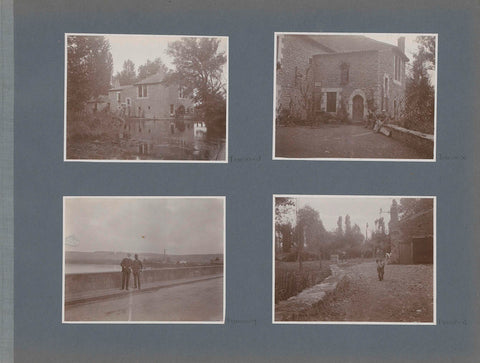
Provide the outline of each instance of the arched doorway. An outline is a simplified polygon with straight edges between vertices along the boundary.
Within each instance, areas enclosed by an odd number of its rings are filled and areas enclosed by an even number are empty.
[[[176,113],[176,114],[180,116],[184,116],[185,114],[185,107],[182,105],[181,105],[177,108]]]
[[[352,118],[353,122],[359,122],[363,121],[364,113],[364,100],[362,96],[361,95],[357,95],[353,97],[352,112]]]

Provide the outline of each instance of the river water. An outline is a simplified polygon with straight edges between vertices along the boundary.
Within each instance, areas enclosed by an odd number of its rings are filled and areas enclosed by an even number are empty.
[[[85,273],[108,272],[117,272],[115,271],[121,272],[121,268],[120,264],[116,265],[102,264],[77,264],[65,263],[65,268],[64,270],[65,274],[80,273]]]
[[[120,139],[124,141],[127,146],[128,151],[139,159],[191,160],[220,160],[224,159],[224,155],[225,139],[220,138],[208,137],[206,124],[187,120],[176,124],[166,120],[136,119],[129,119],[123,126],[119,133]]]

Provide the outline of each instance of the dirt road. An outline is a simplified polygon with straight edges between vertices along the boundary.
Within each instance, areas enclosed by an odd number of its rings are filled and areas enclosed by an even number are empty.
[[[345,268],[347,275],[347,283],[331,298],[327,300],[316,316],[311,316],[308,320],[317,321],[358,321],[381,322],[433,322],[433,265],[386,265],[384,280],[379,282],[377,275],[375,262],[366,262]]]

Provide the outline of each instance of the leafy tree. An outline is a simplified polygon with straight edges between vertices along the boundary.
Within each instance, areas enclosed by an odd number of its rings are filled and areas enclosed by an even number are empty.
[[[433,209],[433,198],[401,198],[399,208],[400,221],[408,218],[414,215],[423,211],[427,211]]]
[[[351,225],[350,216],[347,214],[345,217],[345,234],[347,235],[351,235],[352,233],[352,229]]]
[[[298,211],[298,219],[297,228],[303,228],[305,232],[306,247],[314,252],[318,252],[318,249],[323,242],[326,231],[324,227],[323,223],[320,218],[319,213],[311,207],[307,205]]]
[[[67,108],[72,111],[79,111],[84,109],[85,103],[91,98],[97,97],[101,94],[106,94],[110,87],[110,83],[113,67],[113,60],[110,51],[110,45],[107,39],[101,36],[83,36],[71,35],[67,37]]]
[[[224,52],[219,52],[218,48],[220,40],[212,38],[183,38],[168,45],[167,53],[172,57],[175,70],[168,75],[165,80],[166,84],[174,83],[179,84],[185,87],[185,92],[192,95],[193,101],[198,104],[198,108],[203,114],[207,125],[225,128],[226,122],[226,103],[225,96],[226,90],[225,85],[222,80],[222,69],[227,60]]]
[[[327,234],[318,212],[308,205],[298,210],[298,216],[296,228],[297,251],[300,271],[302,268],[302,255],[304,248],[311,253],[318,255],[318,259],[321,261],[322,252],[325,246],[326,234]]]
[[[423,61],[424,65],[427,70],[434,70],[436,63],[435,57],[436,47],[435,36],[418,36],[416,40],[419,44],[418,57]]]
[[[293,244],[293,236],[294,230],[292,224],[293,219],[295,215],[295,200],[291,198],[279,197],[275,197],[275,221],[276,231],[280,233],[281,237],[282,247],[283,252],[290,252],[291,248]]]
[[[154,75],[158,73],[167,73],[167,68],[160,58],[156,58],[154,61],[146,60],[148,61],[144,64],[139,66],[138,69],[138,73],[137,80],[139,81],[144,79],[150,76]]]
[[[417,37],[418,49],[414,55],[411,69],[411,73],[406,82],[405,107],[403,112],[404,124],[408,128],[423,132],[430,133],[434,133],[434,123],[435,91],[433,86],[430,81],[428,71],[435,69],[435,37],[430,36]]]
[[[117,72],[115,79],[119,82],[121,86],[128,85],[135,83],[137,78],[135,68],[135,64],[129,59],[128,59],[123,63],[123,67],[121,72]]]
[[[336,231],[337,235],[342,236],[343,236],[342,216],[339,216],[337,222],[337,227]]]
[[[281,233],[282,248],[282,252],[286,253],[290,252],[291,248],[293,244],[293,233],[294,231],[292,225],[289,223],[285,224],[284,224],[277,226],[277,231]]]

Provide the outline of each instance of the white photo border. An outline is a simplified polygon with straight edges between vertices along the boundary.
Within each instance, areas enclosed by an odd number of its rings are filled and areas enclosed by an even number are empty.
[[[272,160],[276,160],[287,161],[291,160],[314,161],[359,161],[404,162],[436,162],[437,154],[437,104],[438,82],[438,33],[400,33],[356,32],[274,32],[274,45],[273,68],[273,111],[272,146]],[[433,158],[429,159],[406,159],[384,158],[338,158],[334,157],[330,158],[325,157],[315,158],[278,157],[275,155],[276,143],[276,122],[277,80],[276,71],[277,47],[277,36],[282,35],[366,35],[390,35],[388,34],[402,36],[402,35],[417,36],[425,35],[426,36],[435,36],[435,62],[435,88],[434,111],[434,137]]]
[[[394,325],[433,326],[437,325],[437,275],[436,271],[437,267],[437,196],[425,195],[420,196],[398,195],[320,195],[298,194],[274,194],[272,200],[272,324],[301,325],[305,324],[310,325]],[[390,198],[394,199],[405,198],[410,198],[433,199],[433,322],[384,322],[354,321],[279,321],[275,320],[275,201],[276,197],[291,198],[355,198],[359,199],[364,198]]]
[[[176,35],[144,34],[128,34],[106,33],[65,33],[64,36],[64,135],[63,162],[89,162],[112,163],[195,163],[206,163],[223,164],[228,163],[229,157],[228,158],[229,124],[229,69],[230,65],[229,60],[229,36],[221,35],[184,35],[180,34]],[[67,75],[68,71],[67,66],[68,61],[67,44],[67,37],[72,35],[79,36],[123,36],[140,37],[185,38],[223,38],[226,42],[226,55],[227,59],[226,70],[226,120],[225,143],[225,160],[142,160],[112,159],[67,159]]]
[[[127,325],[135,324],[139,325],[150,324],[162,324],[183,325],[188,324],[197,325],[201,325],[205,324],[210,325],[225,325],[226,313],[226,225],[226,196],[63,196],[62,199],[62,281],[62,303],[61,320],[62,324],[129,324]],[[216,321],[66,321],[65,318],[65,237],[65,201],[68,199],[87,199],[92,199],[218,199],[223,201],[223,297],[222,320]]]

